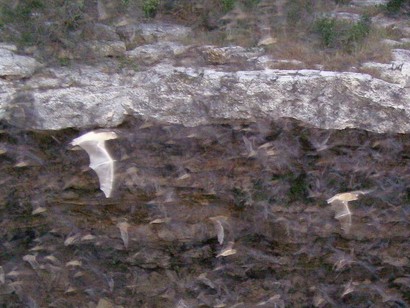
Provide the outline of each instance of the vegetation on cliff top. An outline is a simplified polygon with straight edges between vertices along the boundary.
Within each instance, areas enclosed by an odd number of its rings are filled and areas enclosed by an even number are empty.
[[[267,28],[275,43],[266,47],[274,56],[283,59],[301,60],[309,66],[320,64],[330,69],[342,69],[354,66],[364,61],[374,61],[385,62],[390,60],[390,49],[381,43],[381,39],[401,36],[394,29],[380,29],[371,23],[371,17],[380,14],[392,17],[409,14],[409,4],[402,0],[390,0],[387,4],[362,8],[349,6],[350,0],[293,0],[268,2],[261,0],[212,0],[208,1],[172,0],[117,0],[93,2],[81,0],[72,1],[60,0],[22,0],[13,2],[0,0],[0,34],[3,41],[12,41],[22,47],[35,46],[47,51],[47,56],[56,55],[58,50],[69,50],[75,53],[79,41],[87,39],[87,26],[98,21],[100,13],[98,3],[104,3],[111,18],[106,19],[102,22],[110,24],[115,18],[122,16],[132,16],[136,20],[152,19],[176,22],[188,25],[200,33],[197,37],[201,42],[219,45],[239,45],[249,47],[256,46]],[[352,17],[347,19],[338,17],[336,12],[349,12],[361,17],[358,21]]]

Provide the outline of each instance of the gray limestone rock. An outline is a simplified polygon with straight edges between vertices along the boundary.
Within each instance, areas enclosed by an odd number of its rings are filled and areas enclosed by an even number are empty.
[[[33,58],[26,56],[19,55],[15,53],[16,48],[14,45],[4,44],[0,44],[0,77],[19,78],[24,78],[30,76],[42,65]]]
[[[400,49],[396,49],[392,51],[393,59],[392,63],[387,63],[367,62],[362,65],[363,68],[368,68],[376,70],[384,80],[401,85],[401,86],[406,88],[410,87],[410,50]]]
[[[14,96],[16,91],[13,88],[12,83],[6,80],[0,79],[0,118],[5,118],[6,114],[7,108],[12,100],[13,96]]]
[[[309,70],[291,71],[270,70],[254,71],[222,72],[210,69],[194,69],[178,68],[164,65],[138,75],[135,80],[156,80],[150,84],[146,83],[144,87],[134,88],[131,94],[130,105],[125,107],[129,113],[153,117],[159,120],[191,126],[213,122],[222,122],[231,119],[275,118],[288,117],[294,118],[317,127],[339,129],[354,127],[379,132],[395,131],[400,132],[408,132],[409,106],[408,97],[409,93],[399,86],[363,74],[327,72]]]
[[[144,64],[151,65],[159,62],[166,58],[174,58],[174,57],[182,54],[189,49],[189,47],[178,43],[170,42],[157,42],[159,43],[145,45],[137,47],[130,51],[126,52],[126,56],[132,59],[134,59],[138,62]]]
[[[122,123],[127,115],[187,126],[228,122],[236,119],[251,120],[259,118],[274,119],[289,117],[319,128],[332,129],[357,128],[380,133],[388,132],[409,133],[410,129],[409,71],[410,56],[408,50],[394,50],[394,62],[382,68],[382,79],[359,73],[298,69],[288,70],[272,69],[275,60],[264,54],[262,49],[247,49],[236,47],[218,48],[210,46],[192,47],[166,41],[140,47],[126,53],[124,43],[120,41],[91,41],[93,50],[103,56],[120,56],[125,53],[132,60],[149,66],[140,71],[120,71],[111,69],[106,65],[97,66],[75,65],[70,67],[50,68],[28,78],[40,64],[32,58],[16,55],[13,46],[2,46],[2,57],[5,63],[3,76],[14,76],[14,80],[2,79],[0,94],[0,119],[6,119],[10,124],[28,129],[56,130],[71,127],[114,127]],[[173,63],[176,55],[195,52],[203,59],[181,67]]]
[[[166,41],[179,41],[184,39],[188,37],[192,32],[190,28],[178,25],[174,25],[162,23],[154,23],[146,24],[141,23],[137,24],[129,24],[117,27],[117,32],[124,41],[126,42],[127,46],[131,46],[133,48],[140,45]]]
[[[85,53],[92,52],[95,56],[100,57],[117,57],[122,55],[125,53],[126,49],[125,43],[121,41],[102,41],[97,40],[93,41],[88,41],[81,44],[80,48],[84,48]]]
[[[369,6],[382,5],[387,3],[389,1],[385,0],[355,0],[351,1],[352,6],[353,5],[362,6]]]
[[[312,70],[271,70],[226,72],[213,69],[176,67],[160,64],[146,71],[138,72],[131,76],[105,73],[101,69],[90,67],[53,69],[54,76],[31,81],[25,85],[31,89],[26,91],[32,99],[33,116],[37,115],[38,119],[32,121],[35,129],[60,129],[68,127],[87,127],[94,126],[113,127],[119,125],[127,114],[139,117],[155,119],[164,122],[182,124],[186,126],[196,126],[201,124],[226,122],[233,119],[277,118],[291,117],[317,127],[329,129],[358,128],[376,132],[397,132],[404,133],[410,131],[409,111],[410,103],[408,90],[397,84],[389,83],[366,74],[327,72]],[[13,110],[13,99],[3,103],[0,114],[9,119],[14,118],[7,110]]]

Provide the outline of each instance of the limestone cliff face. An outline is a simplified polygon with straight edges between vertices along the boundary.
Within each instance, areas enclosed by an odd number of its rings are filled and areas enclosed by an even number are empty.
[[[143,23],[127,18],[112,22],[91,22],[83,31],[85,39],[78,44],[78,54],[91,55],[100,59],[95,66],[81,64],[75,58],[69,66],[47,67],[29,56],[18,54],[16,46],[0,43],[0,120],[5,119],[12,125],[28,129],[55,130],[71,127],[81,128],[92,127],[114,127],[124,122],[127,116],[157,120],[161,122],[191,126],[222,123],[237,119],[243,120],[293,118],[317,128],[332,129],[357,128],[380,133],[389,132],[410,133],[410,50],[394,49],[392,62],[383,64],[371,62],[362,64],[362,71],[377,72],[371,75],[354,72],[342,72],[324,71],[317,65],[308,70],[302,61],[276,59],[263,48],[224,47],[189,45],[195,35],[189,27],[164,23]],[[261,40],[267,36],[276,43],[269,26],[269,14],[261,15],[257,19]],[[230,24],[243,11],[234,10],[222,18]],[[374,21],[380,26],[391,27],[391,21],[374,17]],[[257,8],[264,13],[270,5],[263,0]],[[282,16],[283,1],[279,1],[276,8],[278,16]],[[399,47],[406,43],[403,37],[400,42],[388,42]],[[76,55],[62,53],[63,60]],[[106,7],[110,1],[99,1],[100,6]],[[358,1],[363,4],[372,5],[371,1]],[[406,25],[398,24],[405,34]],[[277,69],[286,65],[295,69]]]
[[[394,50],[391,64],[367,63],[362,66],[375,74],[325,71],[318,66],[308,71],[301,61],[272,58],[263,48],[223,47],[185,44],[193,33],[189,28],[159,23],[106,25],[95,22],[88,31],[90,40],[77,47],[99,58],[94,65],[73,58],[64,66],[48,67],[30,56],[19,54],[13,45],[0,45],[0,306],[11,307],[204,307],[406,307],[410,299],[409,257],[410,213],[410,120],[410,51],[403,49]],[[115,161],[112,194],[107,199],[100,189],[100,178],[87,166],[91,163],[86,151],[71,151],[70,143],[83,131],[109,126],[119,137],[104,144]],[[100,0],[99,21],[109,19],[109,0]],[[358,197],[347,204],[331,202],[346,194]],[[276,1],[278,13],[282,17],[281,1]],[[269,29],[261,27],[261,35],[270,34]],[[261,17],[267,23],[270,12]],[[298,69],[278,69],[286,66]]]
[[[261,118],[276,119],[284,117],[294,118],[316,127],[329,129],[358,128],[376,132],[393,132],[406,133],[410,131],[410,93],[405,84],[391,83],[365,74],[332,72],[316,70],[287,70],[269,69],[265,56],[257,48],[252,52],[243,49],[193,48],[189,49],[197,63],[191,66],[179,63],[173,58],[145,67],[138,71],[109,71],[106,66],[94,66],[77,65],[72,67],[48,68],[34,73],[40,66],[34,59],[24,56],[18,56],[9,50],[2,54],[2,62],[15,63],[2,68],[2,90],[0,94],[0,116],[13,124],[17,116],[25,128],[55,130],[71,127],[81,128],[95,126],[114,127],[122,123],[126,115],[134,116],[190,126],[228,121],[232,119],[250,119]],[[219,60],[220,65],[211,65],[206,61],[197,58]]]

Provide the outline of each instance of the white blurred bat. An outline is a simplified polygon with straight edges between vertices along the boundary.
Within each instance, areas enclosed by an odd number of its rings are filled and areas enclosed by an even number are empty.
[[[217,258],[222,257],[224,257],[232,255],[237,253],[237,250],[233,248],[234,244],[234,242],[232,241],[230,242],[229,242],[225,248],[221,250],[221,252],[216,256]]]
[[[214,217],[210,217],[210,220],[212,220],[214,224],[216,232],[217,232],[217,237],[219,244],[223,245],[225,233],[224,231],[224,228],[223,224],[225,224],[227,219],[227,217],[225,216],[218,216]]]
[[[341,224],[341,228],[347,233],[348,233],[351,227],[352,223],[352,214],[349,208],[348,202],[357,200],[360,195],[366,194],[374,190],[367,190],[365,191],[354,191],[342,193],[337,194],[331,198],[327,200],[327,203],[332,205],[332,208],[335,212],[335,219],[339,220]]]
[[[74,146],[79,146],[85,150],[89,156],[90,160],[90,167],[96,172],[99,179],[100,189],[105,193],[106,199],[110,197],[114,182],[114,160],[106,149],[105,142],[106,140],[115,139],[118,137],[116,133],[111,131],[92,131],[74,139],[70,144]]]
[[[247,149],[248,154],[248,158],[253,157],[255,157],[257,155],[257,151],[254,150],[254,147],[252,142],[245,136],[242,137],[242,138],[244,142]]]
[[[0,266],[0,285],[3,284],[5,284],[5,273],[2,266]]]
[[[125,248],[128,249],[129,240],[128,229],[131,226],[126,222],[119,222],[117,225],[120,231],[121,237],[123,241]]]

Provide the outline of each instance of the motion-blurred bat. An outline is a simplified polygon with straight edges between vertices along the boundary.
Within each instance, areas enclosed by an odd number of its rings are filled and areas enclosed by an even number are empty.
[[[351,227],[352,223],[352,214],[349,208],[348,202],[352,201],[357,200],[360,195],[366,194],[374,190],[368,190],[364,191],[354,191],[342,193],[337,194],[331,198],[327,200],[327,203],[332,205],[332,208],[335,212],[335,219],[339,220],[341,224],[341,228],[347,233],[348,233]]]
[[[5,284],[5,273],[2,266],[0,266],[0,285],[3,284]]]
[[[129,240],[128,229],[131,226],[126,222],[119,222],[117,225],[120,231],[121,237],[123,241],[125,248],[128,249]]]
[[[217,237],[219,244],[221,244],[222,246],[224,239],[224,229],[223,224],[227,222],[226,221],[227,217],[223,216],[218,216],[214,217],[211,217],[210,220],[212,220],[214,224],[216,232],[217,232]]]
[[[79,146],[85,150],[89,156],[90,160],[90,167],[96,172],[99,179],[100,189],[105,193],[106,199],[110,197],[114,182],[114,160],[106,149],[105,142],[106,140],[115,139],[118,137],[116,133],[111,131],[92,131],[74,139],[70,144],[74,146]]]
[[[225,248],[221,250],[221,252],[216,256],[217,258],[222,257],[224,257],[232,255],[237,253],[237,250],[233,248],[234,244],[234,242],[232,241],[230,242],[229,242]]]

